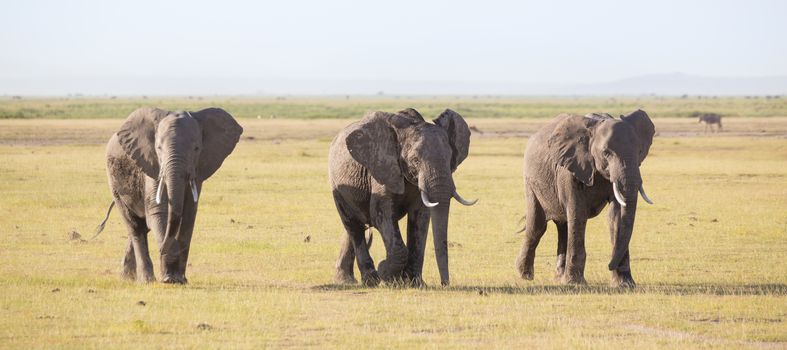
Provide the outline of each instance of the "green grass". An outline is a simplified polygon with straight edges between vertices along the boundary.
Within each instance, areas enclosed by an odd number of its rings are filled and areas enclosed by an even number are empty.
[[[696,112],[717,112],[727,117],[762,117],[787,116],[787,100],[781,96],[774,98],[752,97],[691,97],[687,98],[646,96],[640,97],[604,97],[588,98],[566,97],[441,96],[425,97],[400,96],[378,97],[355,96],[343,97],[216,97],[125,97],[29,98],[13,99],[0,96],[0,119],[27,119],[50,118],[65,119],[88,118],[93,119],[124,118],[134,109],[144,106],[155,106],[172,110],[183,109],[196,110],[211,106],[221,106],[238,118],[274,118],[293,119],[354,118],[370,110],[398,110],[408,107],[413,107],[429,116],[435,115],[446,108],[452,108],[464,116],[476,118],[550,118],[562,112],[585,113],[603,111],[613,114],[624,114],[639,108],[645,108],[649,113],[663,117],[692,118]]]
[[[748,348],[787,347],[787,146],[787,119],[775,118],[756,127],[769,137],[744,136],[751,124],[742,118],[730,122],[728,134],[689,137],[679,133],[701,130],[692,120],[653,118],[658,128],[681,136],[658,136],[642,169],[647,192],[657,204],[640,206],[631,248],[633,274],[639,285],[635,290],[609,289],[606,266],[610,247],[604,212],[588,224],[586,287],[564,287],[551,281],[556,246],[555,229],[551,224],[537,252],[535,281],[519,280],[513,264],[524,237],[514,232],[523,210],[521,170],[526,137],[510,137],[505,131],[531,132],[541,121],[475,118],[469,122],[489,133],[473,137],[470,156],[454,175],[459,189],[466,198],[480,198],[476,207],[452,206],[449,232],[452,287],[441,289],[430,239],[424,271],[428,289],[370,288],[331,285],[342,230],[327,184],[327,150],[331,137],[346,121],[240,120],[246,131],[241,143],[216,175],[205,183],[185,286],[142,285],[119,280],[117,275],[127,236],[115,211],[104,233],[96,240],[82,243],[68,241],[68,231],[76,230],[88,238],[110,202],[103,157],[104,143],[122,120],[0,120],[0,307],[0,342],[3,348],[131,348],[398,347],[668,348],[703,347]],[[377,262],[385,253],[378,235],[371,250]]]

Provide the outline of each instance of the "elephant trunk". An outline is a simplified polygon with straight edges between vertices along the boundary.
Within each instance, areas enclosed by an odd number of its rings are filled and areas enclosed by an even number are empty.
[[[423,175],[419,177],[419,188],[423,196],[422,199],[427,207],[429,207],[434,243],[435,254],[442,285],[447,287],[450,282],[448,263],[448,248],[447,235],[450,201],[456,190],[453,180],[450,176],[446,177],[440,177],[429,179]],[[434,202],[427,205],[426,202]]]
[[[167,224],[160,252],[162,257],[162,264],[171,263],[177,260],[179,253],[177,250],[179,249],[178,242],[185,197],[186,186],[189,186],[188,175],[182,162],[174,161],[168,163],[164,168],[163,182],[167,193]]]
[[[632,165],[638,163],[627,162],[633,166],[625,167],[621,175],[612,179],[615,199],[621,207],[619,220],[614,239],[613,253],[608,266],[610,270],[618,270],[623,267],[627,267],[624,261],[628,255],[629,249],[629,245],[633,232],[633,228],[635,220],[639,190],[642,186],[642,181],[638,167]]]
[[[450,201],[445,201],[437,206],[429,209],[431,218],[434,243],[435,254],[442,285],[448,287],[450,280],[448,265],[448,251],[447,232]]]
[[[611,270],[616,270],[620,271],[620,268],[627,266],[624,262],[629,253],[629,244],[633,233],[633,229],[636,213],[636,195],[634,201],[625,207],[621,207],[620,217],[618,225],[613,248],[613,253],[608,268]]]

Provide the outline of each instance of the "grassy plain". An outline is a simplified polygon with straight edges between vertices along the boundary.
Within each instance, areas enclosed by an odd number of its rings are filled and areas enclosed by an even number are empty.
[[[687,118],[698,112],[708,112],[719,113],[726,117],[764,117],[787,116],[787,96],[756,96],[742,97],[690,96],[685,98],[654,96],[624,97],[535,97],[489,96],[355,96],[320,97],[281,96],[275,97],[237,96],[175,97],[138,97],[131,96],[37,98],[0,96],[0,119],[36,119],[47,118],[70,119],[92,119],[123,118],[134,109],[144,106],[156,106],[171,110],[187,108],[194,110],[212,106],[220,106],[239,118],[318,119],[336,119],[353,118],[371,110],[398,110],[404,107],[413,107],[425,115],[435,115],[448,106],[463,115],[471,115],[475,118],[551,118],[563,112],[582,114],[601,111],[613,114],[626,113],[638,108],[646,108],[650,114],[662,117]]]
[[[478,115],[442,100],[421,109],[430,116],[447,106],[458,109],[481,132],[473,136],[470,156],[454,176],[463,196],[481,199],[475,207],[452,206],[449,232],[452,286],[441,289],[431,244],[426,248],[425,281],[432,287],[421,289],[332,285],[333,265],[342,231],[327,185],[327,148],[335,132],[368,109],[396,110],[421,103],[417,100],[381,102],[381,106],[346,107],[349,101],[334,101],[344,119],[255,119],[260,112],[232,110],[246,130],[241,142],[219,172],[204,185],[186,286],[141,285],[118,280],[117,273],[126,238],[119,216],[113,212],[106,231],[94,241],[69,240],[70,230],[89,238],[110,201],[103,160],[103,145],[133,106],[108,119],[76,120],[30,119],[0,119],[0,305],[0,348],[129,348],[404,347],[665,348],[787,348],[787,115],[784,104],[762,108],[778,111],[725,119],[726,133],[704,135],[694,120],[683,117],[685,105],[673,113],[643,103],[660,132],[641,171],[654,206],[641,205],[632,242],[632,267],[639,286],[633,290],[609,289],[606,265],[610,248],[604,212],[588,224],[587,287],[563,287],[551,281],[557,233],[551,224],[539,247],[534,281],[520,281],[512,265],[524,237],[514,233],[523,209],[521,171],[526,136],[546,120],[540,115]],[[630,106],[609,108],[595,100],[579,102],[567,111],[625,113]],[[162,101],[161,106],[201,107],[184,99]],[[108,100],[96,102],[95,111],[119,109]],[[378,238],[371,249],[377,261],[385,254]],[[733,107],[711,106],[712,110],[744,110],[741,97]],[[542,101],[549,113],[563,107]],[[6,110],[19,100],[0,103]],[[107,118],[101,113],[84,118]]]

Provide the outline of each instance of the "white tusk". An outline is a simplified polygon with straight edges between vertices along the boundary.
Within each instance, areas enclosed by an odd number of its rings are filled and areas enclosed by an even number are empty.
[[[192,179],[190,182],[193,199],[194,202],[196,203],[198,200],[198,193],[195,181]]]
[[[440,203],[434,203],[430,202],[425,192],[423,191],[421,191],[421,197],[423,204],[427,207],[434,207],[438,205]]]
[[[648,197],[644,190],[643,186],[641,185],[639,189],[639,192],[643,199],[649,204],[654,204]]]
[[[160,204],[161,202],[161,197],[162,191],[164,184],[164,178],[163,175],[160,179],[156,194],[156,199],[155,197],[156,203],[156,204]]]
[[[472,200],[470,201],[466,200],[459,195],[456,191],[454,191],[453,196],[457,201],[466,206],[471,206],[477,203],[478,199]]]
[[[626,204],[624,198],[620,192],[619,191],[616,182],[613,181],[613,189],[614,195],[619,204],[623,207],[626,207]]]

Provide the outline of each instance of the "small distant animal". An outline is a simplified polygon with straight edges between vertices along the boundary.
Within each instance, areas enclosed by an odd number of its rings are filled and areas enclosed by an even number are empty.
[[[705,123],[705,130],[706,134],[710,128],[710,132],[718,132],[722,131],[722,124],[721,119],[722,119],[721,115],[713,113],[705,113],[699,115],[698,119],[698,123]],[[716,125],[716,130],[713,129],[713,125]]]

